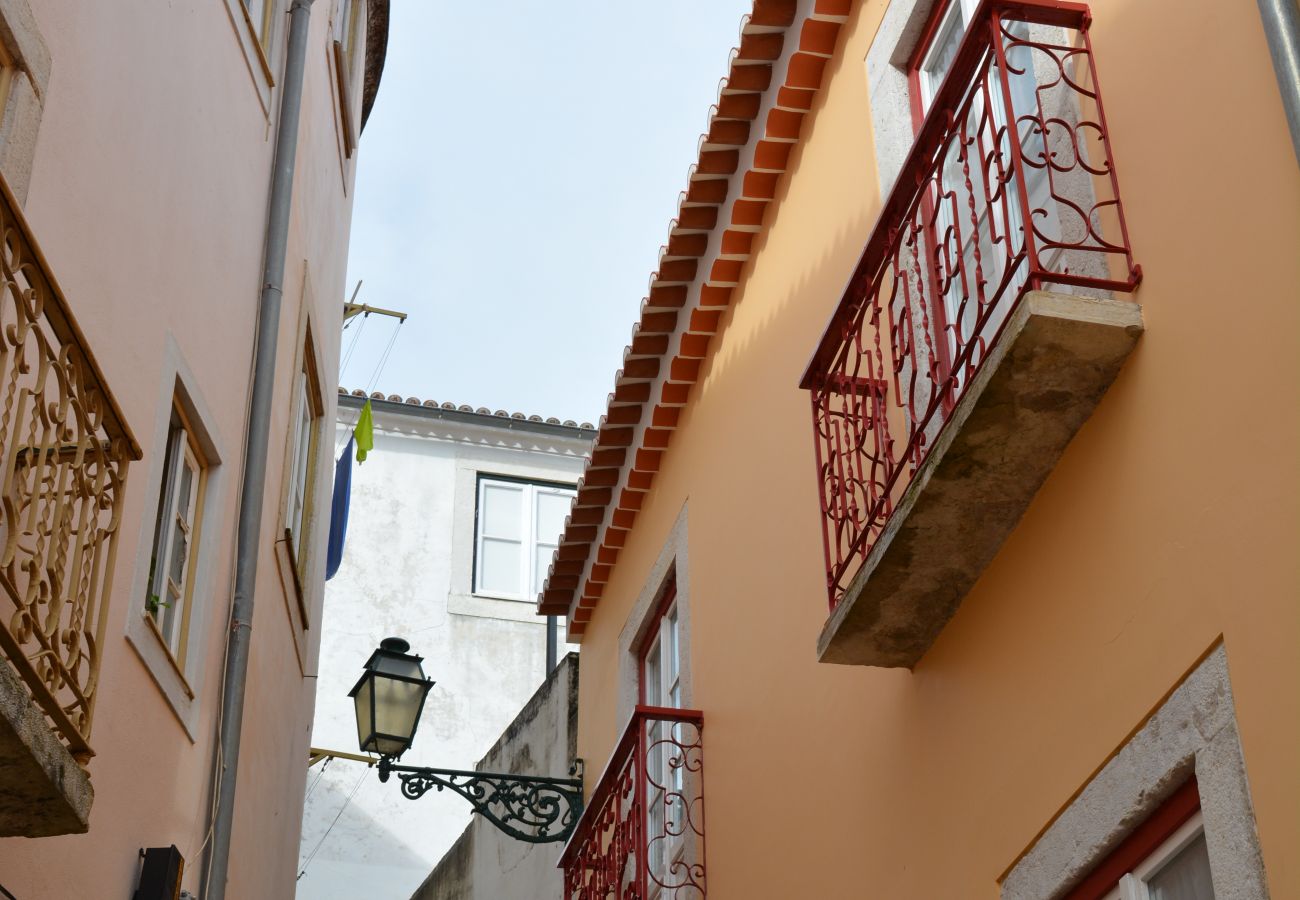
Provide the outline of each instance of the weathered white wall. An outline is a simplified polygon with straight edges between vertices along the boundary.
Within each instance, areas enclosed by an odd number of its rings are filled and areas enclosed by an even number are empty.
[[[563,895],[563,878],[557,863],[564,846],[562,842],[531,844],[506,836],[486,820],[476,817],[410,900],[559,900]],[[571,654],[562,659],[556,669],[513,720],[477,767],[482,770],[537,775],[556,775],[565,773],[577,754],[577,696],[579,681],[579,655]]]
[[[474,597],[470,589],[476,473],[480,471],[555,482],[577,482],[591,432],[523,420],[446,411],[397,403],[375,402],[375,448],[365,463],[354,467],[348,538],[341,570],[327,586],[312,746],[357,753],[354,711],[348,695],[370,653],[385,635],[406,637],[435,681],[413,748],[401,759],[404,764],[470,769],[490,748],[544,679],[546,628],[531,604]],[[299,867],[320,844],[297,885],[300,900],[407,898],[419,886],[470,821],[471,807],[458,796],[433,792],[414,802],[402,797],[396,779],[385,785],[362,763],[338,760],[310,772]],[[357,399],[341,397],[335,458],[358,415]]]

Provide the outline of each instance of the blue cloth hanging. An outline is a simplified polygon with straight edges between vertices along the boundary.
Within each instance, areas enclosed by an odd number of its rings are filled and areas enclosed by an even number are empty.
[[[326,580],[332,579],[340,567],[342,559],[349,512],[354,437],[351,437],[341,456],[337,459],[331,504],[330,529],[327,549]]]

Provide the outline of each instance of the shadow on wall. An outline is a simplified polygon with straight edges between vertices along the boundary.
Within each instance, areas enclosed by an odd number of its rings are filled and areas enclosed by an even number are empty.
[[[298,865],[297,900],[355,900],[354,886],[358,883],[368,883],[372,891],[368,896],[380,900],[405,897],[426,876],[428,864],[401,836],[354,801],[357,794],[367,790],[389,790],[394,784],[382,785],[373,769],[352,762],[334,761],[329,769],[309,775],[309,794],[304,806],[303,832]],[[364,881],[358,881],[357,873],[364,873]]]

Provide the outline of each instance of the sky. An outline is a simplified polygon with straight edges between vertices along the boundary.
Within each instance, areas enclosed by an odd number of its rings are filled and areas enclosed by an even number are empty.
[[[444,0],[393,0],[386,66],[372,113],[360,143],[347,291],[363,281],[357,301],[410,313],[405,325],[379,316],[356,320],[343,332],[341,386],[594,423],[602,412],[692,163],[750,0],[519,0],[451,3]],[[382,370],[377,364],[397,334]]]

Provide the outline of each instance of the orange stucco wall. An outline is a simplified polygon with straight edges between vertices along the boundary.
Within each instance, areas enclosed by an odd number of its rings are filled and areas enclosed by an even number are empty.
[[[208,827],[212,768],[233,574],[234,536],[278,98],[273,88],[268,111],[259,89],[266,78],[240,47],[240,28],[223,0],[177,4],[32,0],[35,23],[50,50],[52,68],[25,211],[144,452],[130,468],[92,740],[97,755],[88,766],[96,795],[86,836],[0,840],[0,884],[21,898],[128,897],[135,886],[138,848],[176,844],[187,861],[183,887],[198,894]],[[341,156],[329,43],[334,3],[324,0],[313,7],[278,353],[278,364],[228,895],[253,900],[290,897],[293,891],[314,688],[316,632],[302,630],[275,561],[301,314],[308,304],[320,357],[325,423],[333,422],[341,309],[355,162]],[[147,567],[158,495],[148,476],[163,448],[156,441],[156,424],[170,412],[158,399],[168,335],[195,377],[223,455],[220,478],[206,501],[222,508],[217,528],[204,532],[195,552],[212,560],[207,606],[193,613],[206,619],[196,683],[197,726],[189,735],[125,636],[128,618],[144,614],[134,590],[141,555]],[[327,452],[316,472],[317,521],[310,527],[318,570],[323,564],[331,470]],[[308,585],[314,621],[319,623],[320,578]],[[288,24],[286,15],[277,34],[281,49]],[[271,58],[280,72],[282,50]]]
[[[914,672],[819,665],[814,647],[827,613],[808,398],[796,385],[879,207],[864,60],[886,3],[860,3],[845,28],[814,108],[706,366],[583,641],[579,750],[594,780],[618,736],[619,633],[684,504],[688,508],[692,705],[704,710],[709,893],[719,898],[994,898],[1001,875],[1197,661],[1221,639],[1226,646],[1245,758],[1272,897],[1299,897],[1300,613],[1296,385],[1300,383],[1300,181],[1258,15],[1252,3],[1096,0],[1092,36],[1133,244],[1146,278],[1136,294],[1148,328],[1126,368],[1066,453],[997,557]]]

